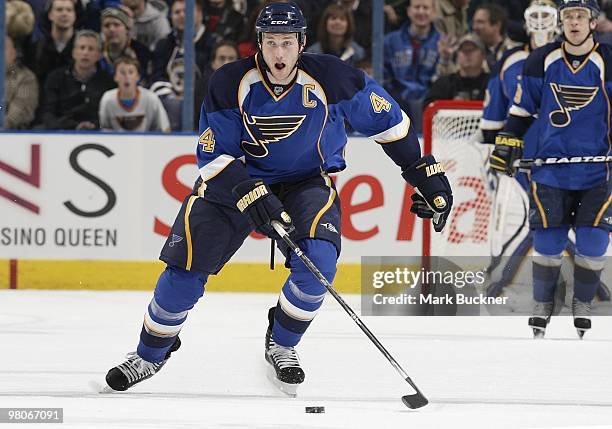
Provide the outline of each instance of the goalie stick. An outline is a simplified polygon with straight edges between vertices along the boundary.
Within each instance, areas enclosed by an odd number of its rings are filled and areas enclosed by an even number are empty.
[[[405,371],[361,320],[351,308],[343,299],[312,262],[302,251],[289,236],[288,232],[276,221],[272,221],[272,226],[283,240],[295,254],[306,266],[319,281],[330,293],[353,320],[386,358],[396,370],[408,383],[415,391],[415,394],[402,396],[402,402],[409,408],[414,409],[422,407],[428,404],[428,400],[418,388]]]

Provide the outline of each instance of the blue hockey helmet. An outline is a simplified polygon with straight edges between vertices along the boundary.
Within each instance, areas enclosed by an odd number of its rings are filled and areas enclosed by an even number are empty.
[[[305,35],[307,27],[306,20],[298,6],[291,1],[286,3],[271,3],[266,5],[261,11],[256,21],[255,29],[256,29],[258,45],[261,45],[262,33],[297,33],[300,46],[304,45],[305,41]]]
[[[558,9],[560,18],[563,10],[571,8],[582,8],[590,10],[591,14],[591,19],[595,19],[599,16],[600,12],[600,8],[597,0],[560,0]]]

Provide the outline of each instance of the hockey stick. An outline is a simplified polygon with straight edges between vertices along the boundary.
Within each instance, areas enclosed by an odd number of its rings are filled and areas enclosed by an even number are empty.
[[[532,159],[522,159],[514,161],[513,167],[522,172],[529,172],[534,167],[553,165],[583,164],[588,163],[608,163],[612,162],[612,156],[601,155],[603,156],[584,156],[560,157],[555,157]]]
[[[335,290],[332,286],[312,262],[293,241],[289,236],[288,232],[276,221],[272,221],[272,225],[281,238],[300,259],[319,281],[330,293],[366,335],[382,353],[397,371],[408,383],[416,392],[415,394],[402,396],[402,400],[405,405],[412,409],[420,408],[428,404],[428,400],[418,388],[405,371],[361,320],[351,308]]]

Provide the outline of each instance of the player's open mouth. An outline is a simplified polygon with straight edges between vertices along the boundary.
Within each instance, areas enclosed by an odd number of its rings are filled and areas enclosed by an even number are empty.
[[[275,63],[274,67],[278,70],[281,70],[285,68],[285,64],[283,63]]]

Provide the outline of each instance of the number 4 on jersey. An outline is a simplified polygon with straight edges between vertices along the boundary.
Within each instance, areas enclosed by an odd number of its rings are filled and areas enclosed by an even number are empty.
[[[370,97],[370,99],[373,109],[376,113],[380,113],[383,109],[387,112],[391,111],[391,106],[390,102],[383,97],[373,92],[371,92]]]
[[[202,133],[199,139],[199,144],[203,145],[202,146],[202,150],[205,152],[212,153],[214,150],[215,142],[214,135],[212,131],[209,126],[203,133]]]

